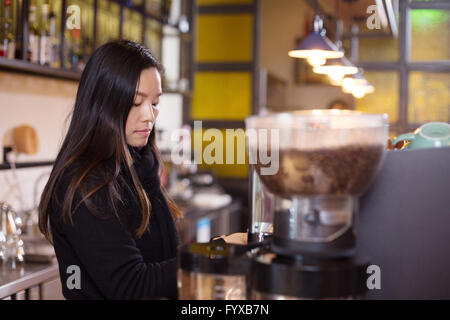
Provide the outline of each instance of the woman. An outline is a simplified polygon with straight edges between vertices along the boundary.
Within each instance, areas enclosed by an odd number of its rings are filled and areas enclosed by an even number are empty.
[[[39,226],[42,233],[53,243],[58,261],[64,296],[68,299],[116,299],[177,298],[176,273],[176,254],[178,239],[174,220],[181,217],[181,213],[169,199],[159,180],[159,154],[155,145],[155,132],[153,128],[159,109],[158,105],[161,94],[161,66],[146,48],[134,42],[121,40],[107,43],[96,50],[88,61],[80,80],[71,122],[49,179],[41,197],[39,208]]]

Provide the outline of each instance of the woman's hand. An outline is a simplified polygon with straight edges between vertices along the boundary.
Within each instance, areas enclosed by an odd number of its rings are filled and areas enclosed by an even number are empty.
[[[221,238],[225,240],[225,242],[232,244],[244,245],[248,244],[247,243],[248,238],[247,233],[232,233],[234,234],[227,235],[223,235],[219,237],[216,237],[212,240],[215,240]]]

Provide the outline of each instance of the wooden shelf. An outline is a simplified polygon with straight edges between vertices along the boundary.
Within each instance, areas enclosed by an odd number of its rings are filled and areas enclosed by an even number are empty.
[[[79,81],[81,77],[81,72],[74,71],[63,69],[58,69],[44,66],[26,61],[16,59],[12,60],[13,59],[0,58],[0,70],[4,70],[48,77],[52,78]],[[165,88],[163,88],[163,93],[174,94],[180,94],[184,96],[191,96],[193,92],[189,91],[182,91]]]
[[[66,70],[68,69],[58,69],[44,66],[26,61],[16,59],[12,59],[0,58],[0,69],[30,74],[32,74],[49,77],[68,80],[79,81],[81,77],[81,73],[76,71]]]
[[[4,58],[0,58],[0,70],[8,70],[12,71],[68,80],[79,81],[81,77],[81,72],[65,68],[64,63],[63,54],[60,52],[59,57],[62,61],[62,68],[53,68],[44,66],[26,61],[25,57],[17,59],[11,60]],[[178,24],[169,22],[168,18],[167,5],[166,1],[162,1],[162,5],[161,12],[153,12],[146,10],[145,1],[140,6],[128,5],[124,0],[108,0],[120,5],[120,26],[121,33],[119,37],[122,38],[124,19],[124,10],[127,9],[137,12],[143,17],[144,21],[150,19],[157,22],[162,26],[168,26],[175,30],[182,41],[186,41],[184,34],[179,29]],[[16,25],[17,30],[23,30],[21,36],[18,36],[22,43],[22,47],[27,51],[27,40],[28,34],[27,30],[28,8],[28,1],[24,1],[24,3],[20,10],[20,23],[23,23],[23,26]],[[59,31],[61,35],[60,44],[60,50],[65,46],[65,40],[63,36],[65,32],[65,24],[62,23]],[[94,23],[98,24],[97,17],[98,6],[93,6],[94,14]],[[94,47],[102,44],[97,43],[95,27],[94,26]],[[143,27],[141,39],[144,39],[146,30]],[[63,7],[60,15],[65,15],[65,10]]]
[[[25,162],[19,162],[15,164],[16,169],[27,168],[35,167],[48,166],[53,166],[54,162],[55,161],[45,161]],[[5,162],[1,163],[0,164],[0,170],[8,170],[12,168],[10,164],[11,163]]]

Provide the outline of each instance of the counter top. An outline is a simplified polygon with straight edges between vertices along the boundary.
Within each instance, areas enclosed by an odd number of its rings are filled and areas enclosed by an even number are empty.
[[[42,284],[59,277],[58,265],[56,262],[52,263],[28,263],[30,262],[17,263],[15,268],[12,267],[12,262],[0,264],[0,299],[13,295],[19,292]]]

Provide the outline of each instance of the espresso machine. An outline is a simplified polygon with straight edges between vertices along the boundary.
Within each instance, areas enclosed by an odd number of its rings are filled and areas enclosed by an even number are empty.
[[[249,242],[270,240],[270,250],[253,257],[250,276],[251,299],[355,299],[363,297],[366,289],[368,258],[357,254],[356,245],[358,210],[358,201],[375,177],[384,158],[388,136],[388,123],[386,114],[365,114],[357,111],[341,110],[311,110],[250,116],[245,120],[247,133],[247,149],[251,166],[251,187],[250,195],[253,205],[249,230]]]
[[[1,201],[0,204],[0,264],[2,263],[11,262],[13,267],[15,266],[16,262],[24,262],[24,243],[21,237],[22,233],[22,220],[7,202]]]

